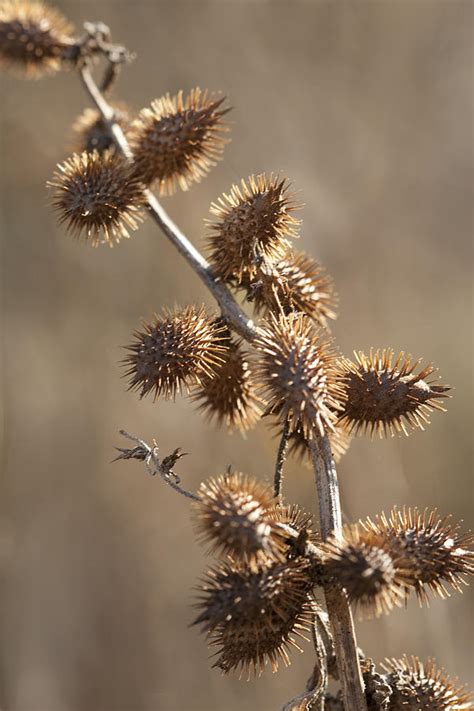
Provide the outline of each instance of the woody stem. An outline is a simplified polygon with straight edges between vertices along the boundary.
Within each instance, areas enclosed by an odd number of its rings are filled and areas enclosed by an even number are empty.
[[[359,661],[353,620],[347,596],[344,590],[331,583],[324,587],[327,610],[333,634],[334,646],[345,711],[368,711]],[[309,443],[318,492],[321,534],[323,540],[331,536],[340,537],[342,533],[342,521],[337,474],[328,437],[317,435]]]

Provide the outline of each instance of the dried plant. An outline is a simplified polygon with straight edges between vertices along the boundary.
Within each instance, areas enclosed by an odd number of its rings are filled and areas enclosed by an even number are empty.
[[[218,647],[218,658],[214,665],[227,672],[237,669],[241,674],[262,673],[268,662],[273,671],[277,670],[279,661],[289,665],[288,648],[300,649],[294,637],[306,632],[311,619],[311,607],[310,594],[312,586],[308,561],[302,557],[282,563],[269,562],[241,565],[232,560],[220,561],[215,568],[209,571],[201,586],[201,599],[197,606],[202,610],[194,623],[203,625],[212,645]]]
[[[472,696],[466,692],[465,688],[450,679],[444,671],[436,667],[435,663],[431,660],[424,664],[416,657],[409,658],[405,657],[399,660],[395,659],[387,660],[383,666],[386,672],[389,685],[391,689],[391,697],[389,702],[388,709],[427,709],[431,711],[444,711],[448,709],[472,709]]]
[[[390,349],[371,351],[368,357],[362,352],[355,353],[356,364],[346,358],[341,361],[342,370],[345,375],[346,402],[341,421],[350,431],[361,432],[368,431],[372,434],[377,431],[380,436],[402,432],[408,436],[407,424],[410,428],[423,428],[429,421],[428,417],[433,409],[445,411],[438,401],[446,397],[450,388],[436,383],[428,379],[436,370],[431,364],[415,372],[421,360],[412,361],[410,356],[400,352],[393,363],[394,351]]]
[[[421,604],[428,600],[427,590],[442,598],[450,596],[447,586],[461,592],[461,585],[466,583],[467,576],[474,574],[474,553],[469,547],[474,543],[474,536],[470,533],[463,533],[458,525],[452,523],[449,517],[440,517],[436,511],[420,511],[416,509],[405,509],[401,511],[394,508],[388,518],[383,514],[377,517],[374,523],[369,518],[361,524],[366,534],[380,536],[386,543],[390,555],[404,579],[406,591],[414,590]]]
[[[274,262],[266,260],[260,263],[253,275],[245,285],[248,292],[248,299],[253,302],[257,313],[267,313],[283,311],[286,315],[293,312],[306,314],[323,327],[328,328],[328,320],[336,319],[336,311],[337,301],[332,280],[315,260],[303,253],[291,252],[278,261]]]
[[[183,91],[172,97],[168,94],[160,99],[153,101],[150,108],[143,109],[136,120],[130,125],[129,138],[134,157],[135,173],[146,185],[155,184],[161,195],[174,194],[177,186],[186,191],[192,182],[199,182],[209,171],[222,154],[225,143],[224,135],[228,129],[223,119],[229,109],[223,107],[225,98],[213,99],[196,87],[184,100]]]
[[[171,400],[181,393],[189,394],[203,412],[221,425],[246,431],[264,415],[279,432],[273,489],[248,475],[230,472],[204,481],[196,494],[183,487],[174,469],[182,454],[180,448],[162,458],[158,447],[121,431],[132,445],[118,448],[118,459],[135,459],[190,501],[198,539],[218,558],[198,586],[197,619],[218,657],[214,664],[225,672],[261,673],[268,664],[275,672],[280,662],[286,663],[300,633],[313,637],[316,661],[306,689],[286,705],[285,709],[344,709],[348,711],[423,709],[435,711],[474,708],[472,697],[431,663],[424,665],[417,658],[387,661],[381,672],[358,651],[350,605],[377,616],[402,603],[412,591],[423,604],[431,592],[444,598],[450,589],[457,591],[474,571],[472,536],[436,513],[405,508],[343,528],[335,460],[346,452],[353,433],[408,434],[409,428],[423,428],[432,410],[441,410],[449,388],[433,380],[434,368],[387,349],[356,353],[356,362],[341,357],[327,332],[328,321],[335,318],[336,300],[332,281],[313,258],[293,251],[292,241],[299,234],[298,205],[286,177],[262,174],[243,180],[212,204],[207,236],[208,262],[171,220],[150,189],[152,185],[164,196],[200,180],[221,157],[228,129],[226,101],[199,90],[159,98],[133,118],[105,97],[113,90],[121,67],[132,58],[126,49],[112,43],[109,29],[100,23],[86,23],[84,35],[73,38],[70,24],[39,1],[9,0],[0,5],[0,65],[31,78],[68,67],[76,70],[93,104],[75,123],[79,151],[61,164],[49,184],[60,222],[93,245],[121,240],[148,214],[199,276],[216,301],[221,313],[216,317],[193,305],[160,314],[135,332],[124,362],[131,391]],[[282,473],[288,451],[310,458],[315,473],[319,507],[319,523],[284,498]],[[240,288],[265,321],[256,323],[241,309],[231,291]],[[102,81],[98,84],[91,73],[99,56],[106,60]],[[328,693],[327,682],[331,674],[340,685],[336,695]],[[326,612],[315,601],[318,588],[324,593]]]
[[[0,68],[5,68],[27,78],[40,78],[47,74],[53,73],[62,69],[66,60],[65,50],[73,43],[73,26],[59,12],[40,1],[30,3],[26,0],[8,0],[0,5]]]
[[[325,332],[315,327],[314,323],[305,314],[276,315],[271,313],[268,321],[260,329],[254,344],[261,357],[257,362],[256,374],[269,401],[268,412],[277,416],[281,423],[289,422],[290,429],[300,428],[307,439],[311,439],[317,433],[324,437],[326,431],[334,430],[335,414],[340,408],[344,394],[337,376],[337,354]]]
[[[201,541],[213,543],[211,549],[244,561],[268,556],[277,559],[286,551],[285,541],[286,537],[284,530],[276,523],[273,512],[276,503],[271,490],[260,482],[240,473],[230,473],[202,483],[199,491],[200,499],[194,506],[197,533]]]
[[[138,390],[142,397],[153,391],[155,397],[162,396],[166,399],[174,399],[184,386],[187,392],[191,386],[201,384],[204,378],[212,378],[219,365],[224,362],[224,355],[226,351],[225,338],[226,327],[216,320],[208,316],[203,308],[189,306],[182,310],[166,311],[162,317],[155,316],[154,323],[143,323],[143,329],[134,332],[135,341],[126,349],[131,352],[124,361],[127,367],[126,374],[130,379],[130,389]]]
[[[57,168],[52,180],[47,183],[53,191],[53,204],[59,215],[60,222],[66,224],[67,229],[77,236],[83,235],[95,247],[101,242],[105,242],[112,246],[121,239],[129,237],[129,230],[136,230],[143,219],[143,210],[145,202],[141,183],[135,178],[128,162],[121,155],[108,153],[101,155],[96,150],[90,153],[74,154]]]
[[[342,583],[351,602],[362,607],[367,612],[378,616],[389,611],[404,599],[404,580],[399,574],[387,543],[383,537],[372,531],[366,532],[357,526],[345,528],[342,538],[331,537],[322,547],[324,554],[324,572]]]
[[[262,414],[262,401],[256,391],[256,384],[253,377],[252,368],[248,355],[244,350],[240,341],[232,338],[226,341],[227,350],[223,357],[222,362],[213,376],[205,379],[200,389],[193,394],[193,398],[199,403],[199,409],[207,415],[210,420],[215,419],[219,425],[226,425],[229,430],[239,429],[244,432],[252,427],[260,418]]]
[[[211,205],[211,213],[214,219],[208,221],[208,248],[210,261],[216,275],[242,285],[257,274],[258,267],[265,260],[273,260],[284,256],[289,246],[289,238],[294,238],[298,236],[299,221],[291,213],[299,207],[295,202],[287,180],[277,176],[261,174],[257,176],[250,176],[247,181],[242,180],[240,185],[233,185],[229,193],[224,195]]]

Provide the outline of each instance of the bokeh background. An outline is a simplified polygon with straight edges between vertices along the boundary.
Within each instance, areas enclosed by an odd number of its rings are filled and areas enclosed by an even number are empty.
[[[187,487],[195,489],[202,478],[225,471],[228,465],[269,480],[272,476],[276,444],[264,423],[243,440],[206,424],[187,400],[154,404],[126,391],[119,362],[134,327],[164,305],[212,302],[195,276],[150,222],[117,248],[95,250],[64,235],[49,207],[45,184],[56,164],[67,156],[72,122],[88,101],[73,72],[49,79],[27,83],[4,75],[0,78],[3,384],[3,447],[0,532],[0,573],[2,582],[0,662],[2,710],[14,711],[178,711],[276,709],[303,687],[312,667],[311,646],[293,657],[292,667],[247,683],[211,670],[204,638],[192,627],[192,589],[207,563],[193,536],[188,503],[134,462],[111,463],[120,427],[158,442],[164,454],[181,445],[190,455],[178,465]],[[138,53],[137,59],[124,73],[115,93],[136,111],[165,92],[199,86],[226,92],[232,104],[232,139],[223,160],[201,184],[164,202],[187,235],[200,244],[209,203],[241,177],[261,171],[283,171],[294,183],[306,205],[300,246],[322,261],[335,278],[340,296],[340,316],[333,330],[343,351],[389,345],[435,361],[445,380],[456,387],[447,415],[435,414],[427,432],[389,441],[356,440],[339,468],[344,510],[349,521],[403,504],[434,507],[472,525],[472,270],[473,3],[455,0],[303,1],[228,0],[102,1],[63,0],[56,5],[80,27],[83,20],[102,20],[111,26],[114,38]],[[434,657],[451,672],[471,684],[472,593],[419,610],[415,602],[381,620],[357,623],[358,639],[365,652],[377,660],[406,653]],[[312,471],[289,461],[285,481],[288,497],[314,512],[316,505]]]

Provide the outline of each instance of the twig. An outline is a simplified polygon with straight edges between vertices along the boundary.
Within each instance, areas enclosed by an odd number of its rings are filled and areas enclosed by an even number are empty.
[[[147,469],[151,476],[159,474],[163,481],[164,481],[176,491],[184,496],[193,500],[200,500],[199,496],[187,490],[180,486],[180,478],[173,472],[173,467],[177,460],[186,454],[177,449],[161,461],[158,456],[158,446],[154,440],[152,447],[141,439],[130,434],[124,430],[120,430],[120,434],[132,441],[136,443],[135,447],[130,449],[126,448],[116,448],[120,453],[118,457],[114,461],[122,459],[136,459],[140,461],[144,461]]]
[[[121,45],[116,45],[111,42],[111,33],[109,27],[102,22],[84,22],[85,33],[80,37],[66,42],[61,55],[62,59],[71,63],[80,68],[97,57],[105,57],[109,65],[113,64],[115,68],[107,67],[105,76],[101,84],[101,90],[106,91],[111,87],[113,80],[117,75],[122,64],[130,62],[134,59],[134,55]]]
[[[311,631],[317,660],[317,664],[315,667],[315,672],[317,667],[318,676],[315,680],[313,702],[311,708],[315,711],[324,711],[324,697],[327,690],[328,682],[328,655],[326,646],[320,633],[320,629],[322,625],[317,609],[315,609],[315,616]]]
[[[344,590],[336,587],[333,583],[324,585],[326,604],[333,634],[333,639],[344,705],[347,711],[367,711],[367,707],[359,661],[353,620],[348,600]],[[328,438],[316,435],[310,442],[310,448],[318,492],[321,534],[324,541],[330,534],[340,537],[342,529],[341,511],[337,475]]]
[[[334,643],[330,627],[329,617],[326,611],[325,611],[320,608],[317,613],[316,624],[317,622],[317,630],[325,647],[326,653],[326,664],[328,675],[337,680],[338,676],[337,664],[334,646]]]
[[[322,685],[324,685],[325,673],[320,665],[320,660],[318,659],[308,680],[304,691],[293,698],[283,706],[282,711],[307,711],[314,708],[314,711],[324,711],[324,694],[322,694]]]
[[[254,324],[237,304],[227,287],[213,274],[210,265],[174,223],[150,190],[145,190],[148,210],[152,218],[201,279],[217,301],[224,317],[232,328],[251,343],[258,334]],[[353,621],[347,598],[343,590],[337,590],[333,585],[325,589],[326,603],[334,635],[334,643],[342,689],[343,700],[346,711],[367,711],[362,678],[359,663]],[[336,472],[328,438],[314,439],[310,445],[319,498],[321,528],[323,539],[332,533],[339,535],[341,531],[340,500]],[[100,112],[118,148],[127,159],[132,160],[133,155],[123,132],[114,119],[114,110],[107,102],[91,75],[89,68],[86,64],[79,69],[83,83],[92,100]],[[185,492],[188,497],[195,498],[190,492]]]
[[[278,450],[277,455],[274,479],[274,496],[279,499],[280,503],[282,502],[282,485],[283,469],[286,459],[286,455],[290,434],[290,423],[288,419],[285,422],[282,433]]]
[[[312,638],[316,655],[316,661],[312,673],[307,682],[305,690],[284,705],[282,711],[306,711],[310,709],[314,711],[324,711],[324,699],[327,688],[328,679],[327,666],[327,649],[320,633],[320,627],[319,608],[313,600],[313,621],[311,626]]]

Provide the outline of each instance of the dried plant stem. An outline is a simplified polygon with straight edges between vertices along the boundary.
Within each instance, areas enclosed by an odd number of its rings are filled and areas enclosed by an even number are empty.
[[[251,343],[257,335],[257,330],[252,321],[237,304],[229,290],[213,273],[207,261],[179,229],[171,219],[151,191],[145,190],[148,210],[152,218],[201,279],[217,301],[224,317],[232,328]],[[346,711],[367,711],[359,663],[353,622],[347,598],[343,590],[338,590],[333,587],[326,589],[326,602],[333,632],[335,648],[344,702]],[[321,527],[323,539],[333,532],[339,534],[341,530],[340,500],[336,472],[328,438],[312,440],[311,449],[319,497]],[[82,81],[90,97],[99,111],[121,153],[129,160],[133,158],[132,153],[122,129],[114,119],[114,110],[107,102],[92,76],[88,66],[84,65],[80,70]]]
[[[144,462],[147,470],[151,476],[159,475],[169,486],[185,497],[196,501],[201,500],[199,496],[183,488],[180,484],[180,479],[172,469],[177,460],[183,456],[183,454],[180,449],[176,449],[172,454],[160,460],[158,456],[158,447],[155,441],[151,447],[142,439],[130,434],[124,430],[120,430],[120,434],[134,442],[136,446],[132,449],[128,448],[116,448],[120,453],[116,460],[121,459],[136,459]]]
[[[325,624],[321,617],[321,612],[316,604],[314,604],[314,613],[313,622],[311,626],[312,638],[316,656],[316,662],[304,690],[284,705],[282,711],[306,711],[310,709],[313,711],[325,711],[325,695],[327,690],[328,680],[328,652],[325,641]]]
[[[322,624],[317,611],[312,628],[312,637],[316,655],[317,662],[314,669],[314,698],[313,705],[314,711],[324,711],[324,698],[328,683],[328,657],[326,648],[320,628]]]
[[[283,429],[277,454],[274,481],[274,497],[279,499],[281,504],[282,496],[282,485],[283,469],[286,458],[286,454],[290,435],[290,423],[288,419],[285,422]]]
[[[347,711],[367,711],[363,682],[359,662],[353,620],[348,600],[344,591],[331,584],[325,587],[325,599],[333,634],[333,639],[344,704]],[[332,533],[340,537],[342,530],[342,522],[337,474],[328,438],[317,436],[310,442],[311,455],[316,478],[319,502],[321,535],[324,540]]]

